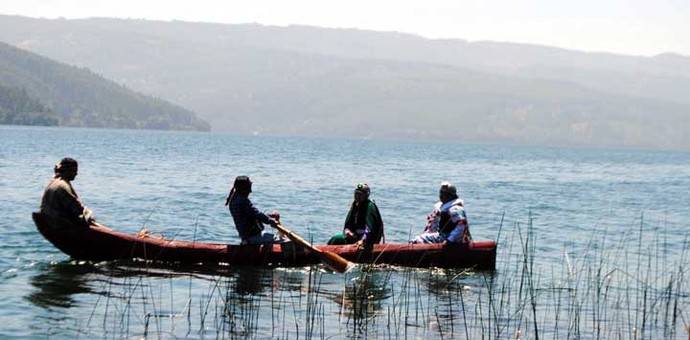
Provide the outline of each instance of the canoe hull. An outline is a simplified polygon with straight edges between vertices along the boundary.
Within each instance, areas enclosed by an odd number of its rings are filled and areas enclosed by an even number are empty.
[[[188,241],[172,240],[149,236],[141,237],[135,234],[129,234],[103,228],[78,226],[68,221],[51,218],[39,213],[33,213],[33,219],[40,233],[50,242],[64,253],[76,259],[100,261],[140,259],[154,261],[187,263],[224,264],[234,266],[301,266],[319,263],[319,258],[292,243],[267,245],[234,245]],[[496,245],[494,241],[474,241],[469,245],[459,245],[443,246],[439,244],[378,244],[367,250],[359,250],[354,245],[336,246],[317,246],[323,250],[330,251],[356,263],[372,263],[414,267],[471,268],[490,270],[495,269]]]

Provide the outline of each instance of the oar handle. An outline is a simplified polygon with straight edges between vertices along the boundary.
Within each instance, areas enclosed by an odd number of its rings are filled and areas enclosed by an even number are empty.
[[[308,242],[298,235],[283,227],[281,223],[277,222],[273,227],[283,233],[294,242],[311,251],[318,255],[320,261],[332,269],[338,272],[345,272],[351,269],[354,265],[350,262],[339,255],[335,253],[321,250],[315,247],[309,242]]]
[[[320,249],[316,248],[309,242],[304,239],[298,235],[289,230],[282,226],[282,225],[279,221],[274,227],[281,232],[285,234],[288,238],[304,247],[309,249],[309,250],[317,253],[321,253]]]

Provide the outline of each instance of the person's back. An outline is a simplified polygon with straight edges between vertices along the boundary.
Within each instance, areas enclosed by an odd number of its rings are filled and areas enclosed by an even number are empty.
[[[70,183],[77,176],[78,166],[76,160],[69,158],[64,158],[54,167],[55,175],[45,189],[41,201],[40,212],[49,217],[60,218],[66,219],[75,222],[93,222],[93,217],[90,210],[84,206]]]
[[[264,223],[269,223],[268,219],[263,219],[264,214],[258,211],[253,205],[247,196],[236,194],[231,199],[229,203],[229,208],[238,233],[242,240],[245,240],[260,234],[263,229],[259,224],[259,220]]]

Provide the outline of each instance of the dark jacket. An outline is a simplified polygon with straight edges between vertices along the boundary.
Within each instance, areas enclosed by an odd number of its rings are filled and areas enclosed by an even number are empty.
[[[239,195],[234,195],[229,203],[229,209],[233,218],[236,228],[242,240],[255,236],[260,235],[263,229],[263,225],[261,223],[269,224],[269,217],[254,207],[248,197]]]
[[[368,200],[365,204],[358,206],[353,203],[345,221],[344,229],[348,229],[358,236],[359,239],[363,239],[366,244],[375,244],[380,243],[383,235],[383,222],[377,206],[373,201]]]

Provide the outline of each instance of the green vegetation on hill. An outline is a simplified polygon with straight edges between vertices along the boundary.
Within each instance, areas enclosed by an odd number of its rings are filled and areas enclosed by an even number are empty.
[[[56,114],[48,109],[36,99],[29,96],[25,89],[21,88],[9,87],[0,85],[0,124],[27,125],[38,125],[53,126],[59,123]]]
[[[11,124],[31,124],[94,127],[148,129],[197,130],[206,131],[210,129],[208,123],[196,117],[193,112],[160,99],[140,94],[94,73],[87,69],[66,65],[0,42],[0,84],[4,86],[0,89],[8,104],[0,104],[3,109],[0,123]],[[51,116],[50,111],[56,113]]]

